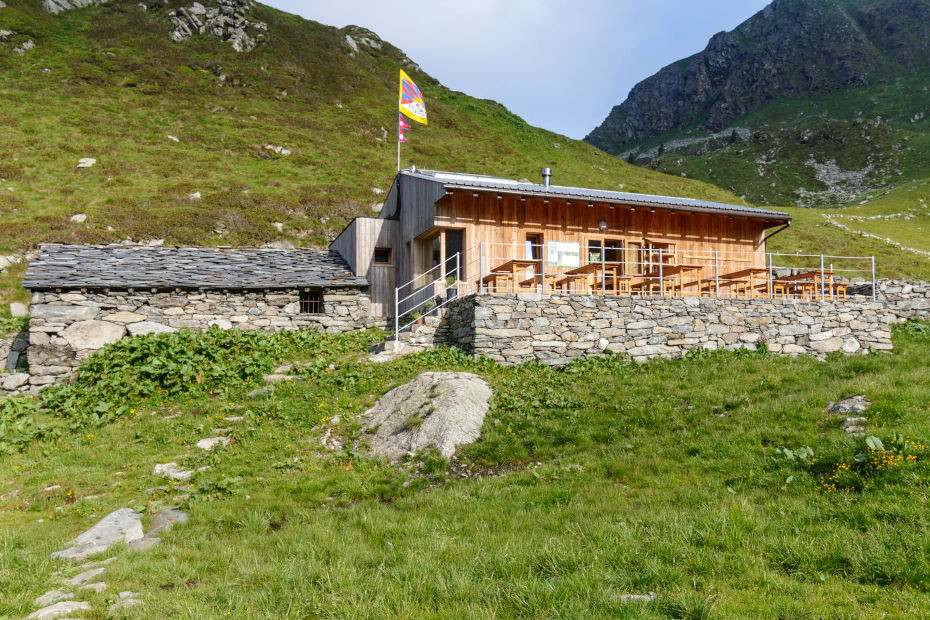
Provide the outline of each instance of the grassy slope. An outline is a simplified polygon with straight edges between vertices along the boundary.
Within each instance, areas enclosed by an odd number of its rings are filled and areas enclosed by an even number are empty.
[[[369,214],[380,199],[371,188],[387,189],[394,175],[397,72],[405,56],[385,42],[381,51],[365,46],[354,59],[342,40],[347,33],[258,5],[254,16],[270,24],[269,42],[248,54],[238,54],[208,35],[178,45],[168,40],[164,7],[143,14],[132,1],[50,17],[32,4],[14,3],[0,12],[0,26],[21,34],[0,48],[0,103],[5,121],[0,125],[0,207],[5,225],[0,228],[0,250],[23,250],[43,241],[101,242],[114,240],[164,238],[168,243],[250,245],[283,238],[301,245],[324,245],[354,215]],[[540,167],[552,166],[558,183],[707,198],[734,202],[733,195],[715,187],[626,165],[586,144],[530,126],[498,104],[448,90],[424,73],[408,69],[424,91],[430,111],[430,126],[415,126],[404,149],[404,165],[536,178]],[[22,57],[10,53],[13,45],[32,38],[38,47]],[[294,151],[290,157],[271,157],[263,146],[282,145]],[[81,157],[97,158],[97,166],[87,169],[74,168]],[[69,221],[76,212],[89,215],[85,225]],[[196,203],[187,196],[199,190],[203,199]],[[284,223],[284,233],[278,233],[271,223]],[[18,272],[3,282],[12,288]]]
[[[99,610],[121,589],[141,592],[148,609],[166,617],[690,617],[918,617],[930,603],[927,512],[929,463],[922,448],[910,450],[917,458],[864,475],[865,489],[830,491],[816,476],[867,451],[862,438],[849,438],[839,428],[840,418],[822,413],[826,401],[863,392],[875,401],[868,430],[890,444],[895,433],[926,442],[930,433],[924,416],[930,393],[925,366],[930,337],[898,334],[895,354],[832,358],[826,362],[727,353],[643,365],[591,360],[561,373],[533,365],[507,369],[438,351],[379,366],[351,362],[351,350],[364,350],[364,339],[331,336],[317,369],[333,360],[338,369],[316,373],[312,381],[283,384],[268,399],[219,390],[214,396],[126,402],[139,414],[97,429],[84,428],[0,461],[0,494],[19,489],[19,495],[0,500],[0,615],[24,615],[61,566],[47,556],[110,509],[170,501],[178,491],[157,492],[151,466],[167,460],[213,468],[192,480],[192,500],[179,502],[192,514],[191,523],[168,534],[163,545],[144,553],[114,552],[105,595],[80,594]],[[475,481],[443,481],[442,463],[426,459],[427,477],[346,452],[316,457],[322,422],[341,414],[344,430],[380,394],[424,370],[465,369],[483,374],[497,391],[481,441],[465,451],[468,461],[501,473]],[[191,444],[232,413],[248,416],[233,432],[232,445],[212,455],[197,454]],[[812,446],[816,459],[810,467],[787,460],[775,448]],[[647,607],[620,603],[620,594],[653,591],[661,598]]]

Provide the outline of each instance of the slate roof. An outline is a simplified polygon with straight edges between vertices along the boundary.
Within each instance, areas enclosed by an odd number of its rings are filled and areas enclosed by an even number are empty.
[[[616,203],[629,205],[728,215],[736,215],[757,218],[790,221],[792,216],[784,212],[696,199],[592,189],[553,185],[548,186],[496,177],[426,170],[409,171],[405,170],[400,173],[442,183],[447,190],[462,189],[496,191],[503,193],[531,196],[555,197],[570,200]]]
[[[348,265],[337,253],[304,249],[281,250],[250,248],[204,248],[196,247],[176,248],[110,245],[106,246],[43,244],[37,258],[30,263],[23,281],[24,288],[32,290],[126,288],[151,289],[229,289],[233,290],[286,289],[305,287],[368,287],[367,279],[354,275]]]

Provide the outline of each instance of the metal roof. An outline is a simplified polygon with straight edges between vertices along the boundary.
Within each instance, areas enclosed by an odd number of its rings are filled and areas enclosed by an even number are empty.
[[[442,183],[446,189],[462,189],[495,191],[502,193],[531,196],[554,197],[567,200],[594,201],[695,212],[710,213],[776,220],[791,221],[791,216],[784,212],[696,199],[643,194],[552,185],[548,186],[534,183],[481,175],[474,175],[427,170],[405,171],[400,173]]]
[[[368,287],[367,279],[354,275],[347,264],[337,253],[304,249],[282,250],[251,248],[210,248],[194,247],[176,248],[108,245],[102,246],[42,244],[36,259],[31,262],[24,277],[23,287],[30,290],[65,289],[137,288],[142,289],[223,289],[242,290],[265,289],[286,289],[306,287]]]

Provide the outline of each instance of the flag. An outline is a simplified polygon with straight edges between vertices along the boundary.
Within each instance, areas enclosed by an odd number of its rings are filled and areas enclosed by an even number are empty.
[[[401,68],[400,72],[399,105],[400,112],[412,120],[427,125],[427,113],[424,100],[421,91],[407,74]]]
[[[407,141],[404,132],[410,129],[409,124],[405,120],[402,114],[398,112],[398,143],[406,143]]]

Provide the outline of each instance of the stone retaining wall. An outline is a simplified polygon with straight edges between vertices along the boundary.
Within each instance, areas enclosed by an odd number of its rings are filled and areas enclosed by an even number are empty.
[[[29,376],[27,389],[53,383],[69,375],[78,364],[103,346],[129,335],[176,331],[183,328],[201,332],[214,324],[224,329],[263,330],[297,329],[316,326],[328,332],[337,333],[368,327],[374,322],[369,317],[369,296],[364,289],[339,289],[323,290],[323,314],[300,314],[298,291],[265,292],[134,292],[34,293],[32,300],[28,350]]]
[[[473,354],[487,356],[508,365],[538,358],[552,365],[562,365],[578,357],[612,351],[640,361],[655,357],[679,357],[692,348],[718,349],[757,348],[763,341],[771,352],[789,355],[810,354],[821,358],[830,353],[841,352],[849,354],[891,350],[891,324],[914,318],[930,318],[930,284],[922,283],[903,296],[896,286],[887,287],[885,298],[874,302],[870,297],[856,296],[842,302],[755,299],[743,300],[692,298],[568,296],[529,294],[506,294],[471,296],[451,304],[441,326],[436,331],[436,341],[456,345]]]

